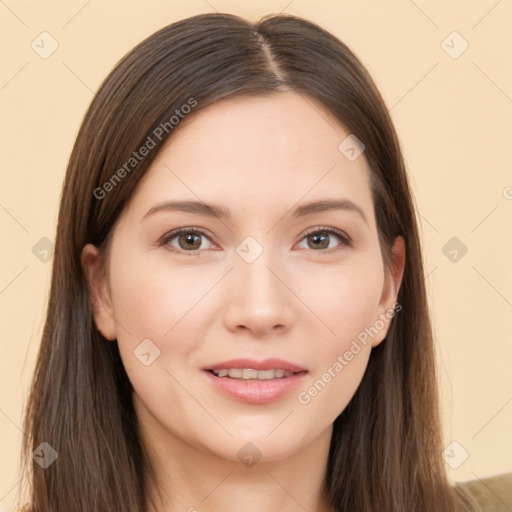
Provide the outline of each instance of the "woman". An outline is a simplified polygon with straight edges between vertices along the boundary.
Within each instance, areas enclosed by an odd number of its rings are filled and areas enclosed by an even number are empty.
[[[419,242],[412,201],[398,139],[381,96],[365,68],[344,44],[312,23],[294,17],[274,16],[253,24],[231,15],[200,15],[171,25],[149,37],[123,58],[101,86],[84,119],[70,159],[61,200],[49,308],[26,417],[26,459],[32,462],[29,511],[303,510],[320,511],[462,511],[470,508],[448,483],[442,460],[434,359]]]

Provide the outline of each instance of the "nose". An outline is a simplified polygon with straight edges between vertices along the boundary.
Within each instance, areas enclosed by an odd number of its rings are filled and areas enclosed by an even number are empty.
[[[224,323],[227,329],[233,332],[247,330],[257,337],[285,332],[291,328],[295,316],[293,306],[294,295],[286,285],[287,280],[285,275],[276,259],[271,257],[270,250],[265,250],[254,262],[248,263],[236,255],[234,265],[226,290],[228,297],[228,304],[224,312]]]

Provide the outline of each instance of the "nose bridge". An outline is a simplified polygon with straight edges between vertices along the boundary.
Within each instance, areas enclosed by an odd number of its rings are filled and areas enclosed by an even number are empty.
[[[247,237],[237,248],[237,256],[235,266],[235,271],[241,287],[242,296],[252,300],[257,303],[261,301],[262,305],[271,303],[280,297],[280,302],[285,300],[282,294],[279,281],[274,274],[280,267],[276,253],[276,249],[272,247],[271,241],[271,237],[267,237],[264,241],[259,241],[252,237]]]
[[[242,325],[253,330],[262,330],[269,329],[277,325],[286,326],[290,323],[292,313],[290,301],[290,293],[277,276],[281,275],[283,266],[279,260],[278,251],[271,246],[271,236],[260,242],[252,237],[247,237],[237,246],[232,275],[231,303],[228,309],[228,320],[232,327]],[[286,280],[283,275],[280,279]]]

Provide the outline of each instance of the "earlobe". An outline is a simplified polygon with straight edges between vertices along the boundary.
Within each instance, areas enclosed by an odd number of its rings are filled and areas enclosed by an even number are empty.
[[[87,285],[90,300],[94,313],[95,322],[98,329],[104,337],[110,340],[115,340],[117,336],[113,311],[107,283],[106,273],[101,260],[99,250],[97,247],[91,244],[86,244],[82,250],[81,259],[82,266]]]
[[[391,255],[392,259],[391,266],[387,273],[379,305],[379,316],[377,320],[378,327],[382,327],[372,341],[372,347],[376,346],[384,340],[387,334],[391,320],[402,307],[397,301],[398,295],[402,281],[405,266],[406,250],[404,238],[401,236],[397,236],[392,247]]]

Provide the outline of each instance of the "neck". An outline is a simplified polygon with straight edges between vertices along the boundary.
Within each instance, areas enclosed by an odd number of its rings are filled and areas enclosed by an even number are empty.
[[[221,510],[228,512],[262,512],[296,512],[302,510],[313,512],[335,512],[326,503],[324,484],[326,480],[326,468],[332,428],[324,431],[317,438],[282,460],[270,460],[264,456],[253,465],[241,463],[238,459],[226,459],[209,450],[194,446],[178,438],[160,425],[154,425],[155,419],[146,411],[139,415],[141,432],[155,475],[151,490],[152,496],[157,496],[152,512],[217,512]]]

